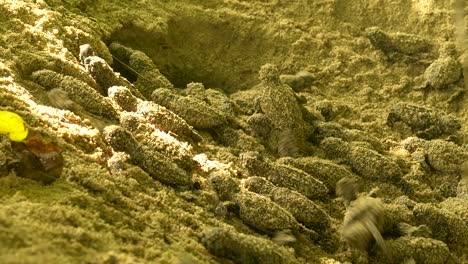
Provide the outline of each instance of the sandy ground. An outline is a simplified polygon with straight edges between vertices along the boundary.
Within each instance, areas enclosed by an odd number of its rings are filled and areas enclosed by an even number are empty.
[[[263,0],[93,1],[83,0],[0,0],[0,111],[16,112],[26,123],[30,134],[24,142],[12,142],[6,133],[0,136],[0,263],[430,263],[468,263],[468,73],[467,5],[463,1],[437,0],[354,1],[332,0]]]

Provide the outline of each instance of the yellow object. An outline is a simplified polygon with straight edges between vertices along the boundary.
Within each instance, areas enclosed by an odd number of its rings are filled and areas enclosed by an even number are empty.
[[[10,140],[20,142],[26,138],[28,134],[28,129],[23,119],[17,114],[12,112],[6,111],[0,111],[0,134],[6,134],[9,136]]]

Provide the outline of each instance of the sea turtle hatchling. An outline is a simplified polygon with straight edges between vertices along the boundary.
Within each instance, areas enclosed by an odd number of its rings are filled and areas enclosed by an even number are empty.
[[[454,251],[460,250],[465,252],[468,247],[468,227],[466,222],[464,219],[457,215],[448,208],[439,208],[431,204],[419,203],[413,208],[413,214],[418,225],[427,225],[432,231],[432,238],[445,242],[450,249]]]
[[[113,120],[118,120],[118,114],[112,103],[111,103],[109,98],[105,97],[86,83],[72,76],[65,75],[46,69],[34,71],[31,75],[32,80],[49,91],[55,88],[62,90],[68,95],[69,99],[73,100],[77,104],[90,113],[94,114]]]
[[[174,88],[172,84],[159,70],[150,57],[147,56],[144,52],[127,47],[117,42],[112,42],[109,46],[110,51],[117,62],[116,65],[124,66],[126,70],[130,69],[132,75],[135,75],[136,79],[133,84],[146,98],[150,98],[152,92],[159,88],[167,88],[172,89]]]
[[[108,89],[113,86],[124,86],[131,90],[132,94],[136,96],[141,99],[144,99],[144,97],[138,89],[127,80],[118,74],[114,72],[110,65],[108,65],[106,61],[100,57],[96,56],[91,56],[85,59],[85,65],[87,71],[101,88],[101,92],[104,96],[108,96]]]
[[[457,82],[462,76],[462,65],[456,59],[456,49],[455,44],[451,42],[447,42],[441,46],[440,57],[429,65],[425,71],[423,76],[426,82],[426,85],[437,90],[440,90],[448,87],[452,84]]]
[[[393,105],[389,111],[387,119],[387,125],[390,127],[395,127],[398,123],[402,123],[410,128],[412,133],[413,133],[418,137],[426,139],[434,139],[446,135],[450,135],[456,133],[461,127],[460,121],[456,118],[450,115],[447,115],[442,112],[435,109],[425,107],[418,105],[403,102]]]
[[[265,116],[272,124],[272,133],[271,137],[277,137],[278,150],[277,151],[279,156],[298,156],[304,148],[308,130],[302,116],[302,110],[300,105],[296,98],[295,94],[292,88],[285,84],[281,83],[278,67],[272,64],[266,64],[261,67],[259,73],[260,85],[263,93],[259,99],[259,103],[261,110]]]
[[[217,127],[221,127],[226,125],[227,121],[225,116],[210,105],[199,99],[190,95],[186,96],[179,95],[174,89],[161,88],[154,91],[151,96],[152,101],[167,108],[185,120],[190,125],[197,129],[211,129]]]
[[[193,184],[191,175],[166,158],[161,154],[146,146],[138,142],[130,132],[119,126],[115,125],[111,125],[104,128],[103,134],[106,142],[117,152],[126,152],[130,157],[130,161],[134,164],[139,166],[154,178],[164,184],[172,186],[178,186],[191,187]]]
[[[412,154],[413,158],[415,158],[427,167],[437,172],[452,173],[457,173],[461,172],[463,166],[462,165],[467,159],[468,153],[461,147],[452,142],[442,140],[438,139],[429,141],[415,137],[409,137],[402,142],[403,147]]]
[[[388,249],[392,252],[391,260],[386,263],[417,264],[415,263],[436,264],[459,263],[459,262],[454,261],[454,258],[446,244],[439,240],[426,237],[406,236],[402,236],[395,239],[389,239],[387,242]],[[374,259],[380,264],[379,259]]]
[[[314,202],[298,192],[286,188],[273,186],[273,184],[264,178],[260,177],[250,177],[241,181],[242,189],[258,193],[270,198],[274,202],[284,208],[294,216],[296,220],[308,228],[322,234],[326,233],[330,226],[330,216]]]
[[[304,171],[287,165],[266,162],[257,152],[246,152],[241,154],[241,160],[243,164],[253,176],[257,176],[264,177],[278,187],[284,187],[298,192],[310,199],[324,199],[328,197],[328,189],[323,183]]]
[[[201,141],[201,136],[183,119],[163,106],[153,102],[140,99],[133,95],[129,88],[121,86],[114,86],[109,89],[109,97],[123,110],[134,113],[142,117],[157,128],[165,132],[170,132],[176,135],[176,137],[189,142],[197,142]]]
[[[402,178],[403,172],[397,163],[383,155],[371,149],[362,146],[354,142],[348,143],[338,138],[328,137],[321,141],[320,146],[330,158],[339,158],[352,168],[354,172],[360,176],[365,180],[370,181],[376,181],[384,183],[390,183],[402,189],[406,193],[412,193],[412,187]]]
[[[285,209],[268,198],[262,195],[248,191],[241,191],[234,196],[233,199],[234,204],[237,208],[239,217],[245,224],[261,232],[272,235],[283,230],[290,230],[294,232],[299,232],[308,234],[312,240],[318,239],[318,234],[299,223],[292,214]]]
[[[228,175],[220,173],[212,173],[210,176],[210,181],[213,187],[222,201],[222,207],[226,206],[228,210],[238,215],[241,220],[247,225],[258,231],[271,235],[276,235],[276,233],[285,230],[300,231],[307,234],[313,239],[318,238],[318,234],[299,223],[293,212],[290,212],[285,204],[292,206],[296,205],[293,200],[285,201],[290,197],[284,197],[285,191],[281,191],[286,188],[280,190],[271,183],[265,180],[261,181],[264,178],[256,177],[250,177],[253,179],[261,179],[255,183],[250,181],[245,181],[241,184],[242,188],[239,188],[239,181],[234,179]],[[258,187],[256,183],[265,183],[265,191],[258,193],[249,190],[259,191]],[[273,198],[284,205],[280,205],[269,197],[270,191]],[[300,202],[308,199],[297,193],[295,194],[304,198]],[[308,222],[318,224],[317,219]],[[286,195],[290,193],[286,190]]]
[[[303,263],[295,259],[292,252],[281,246],[276,244],[269,240],[262,237],[244,234],[221,228],[215,228],[211,227],[203,230],[200,235],[200,242],[210,253],[221,258],[226,258],[232,260],[232,263],[241,264],[268,264],[272,263],[279,264],[294,264]]]
[[[385,53],[388,57],[397,54],[403,54],[408,56],[412,56],[421,55],[425,53],[430,53],[433,48],[433,44],[427,39],[423,37],[417,35],[398,32],[386,32],[378,27],[370,27],[365,29],[365,33],[368,38],[373,46]]]

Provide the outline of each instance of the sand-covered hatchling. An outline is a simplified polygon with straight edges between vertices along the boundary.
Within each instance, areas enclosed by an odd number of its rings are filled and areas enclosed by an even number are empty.
[[[166,108],[150,101],[141,101],[137,108],[136,113],[141,115],[152,124],[159,128],[159,127],[164,128],[166,132],[169,132],[175,136],[183,139],[190,142],[198,142],[202,140],[201,136],[195,130],[192,126],[188,124],[185,120]]]
[[[462,73],[462,65],[455,58],[457,52],[456,51],[455,43],[449,42],[444,43],[440,49],[440,54],[439,58],[430,64],[427,68],[424,73],[424,78],[428,87],[438,90],[446,88],[450,85],[456,82],[461,79]]]
[[[303,171],[287,165],[271,163],[263,159],[263,158],[258,152],[247,152],[241,154],[241,160],[243,164],[253,176],[257,176],[264,177],[278,187],[284,187],[298,192],[310,199],[324,199],[328,197],[328,188],[320,181]]]
[[[50,70],[40,70],[32,73],[31,77],[35,82],[49,90],[56,88],[58,88],[66,92],[69,98],[85,109],[87,111],[91,113],[115,120],[118,120],[118,115],[111,102],[110,99],[105,97],[87,84],[73,77],[60,74]]]
[[[351,141],[362,142],[370,145],[376,151],[380,152],[384,149],[383,145],[378,138],[367,133],[361,130],[355,129],[349,129],[342,126],[337,123],[333,122],[316,122],[316,128],[314,132],[314,136],[316,140],[320,140],[327,137],[334,137],[343,139],[344,141],[351,142]]]
[[[140,91],[133,86],[130,82],[116,73],[114,71],[107,63],[105,60],[100,57],[96,56],[89,56],[83,61],[87,71],[101,88],[100,94],[107,96],[108,94],[108,88],[115,86],[124,86],[131,90],[132,94],[141,99],[145,99],[144,98]]]
[[[364,252],[368,252],[375,243],[386,255],[387,251],[387,247],[382,235],[384,229],[385,219],[385,213],[382,201],[379,199],[366,196],[358,197],[357,196],[358,187],[354,179],[344,178],[337,183],[337,195],[342,198],[347,206],[342,226],[341,225],[340,234],[349,247]]]
[[[433,48],[433,44],[427,39],[417,35],[404,33],[400,32],[392,33],[386,32],[378,27],[370,27],[365,30],[366,37],[368,37],[372,45],[378,49],[383,51],[387,56],[392,55],[395,53],[398,53],[406,55],[415,55],[423,53],[429,53]]]
[[[466,221],[449,210],[438,208],[433,205],[420,203],[415,206],[413,213],[417,223],[427,225],[432,231],[432,237],[445,242],[451,250],[459,251],[467,253],[468,245],[468,226]]]
[[[403,173],[399,166],[395,162],[373,150],[361,146],[348,143],[338,138],[330,137],[321,141],[320,146],[330,158],[337,158],[341,159],[352,168],[354,172],[361,176],[364,180],[391,183],[401,188],[406,192],[410,192],[411,188],[402,179]]]
[[[160,72],[154,64],[152,60],[145,53],[135,50],[129,57],[129,66],[133,69],[138,72],[137,80],[134,84],[148,99],[151,94],[155,89],[160,88],[173,88],[172,83],[163,75]]]
[[[150,98],[151,94],[155,89],[162,88],[167,88],[171,89],[175,87],[172,84],[160,71],[148,55],[141,51],[132,49],[117,42],[112,42],[109,46],[109,50],[114,56],[119,66],[124,68],[127,72],[130,71],[130,75],[134,75],[136,80],[133,84],[146,98]]]
[[[234,103],[224,92],[219,89],[215,89],[211,88],[206,89],[202,83],[196,83],[192,82],[192,83],[187,84],[186,89],[184,89],[185,94],[192,96],[207,103],[213,108],[224,115],[229,119],[234,119],[237,110]]]
[[[161,88],[156,90],[152,93],[151,98],[154,102],[163,106],[175,113],[186,121],[190,125],[198,129],[209,129],[228,124],[225,116],[203,101],[191,96],[184,96],[177,94],[174,89]]]
[[[85,65],[87,71],[99,85],[101,89],[100,93],[105,96],[107,95],[107,88],[114,86],[126,86],[128,87],[132,85],[127,81],[119,76],[115,74],[111,67],[109,66],[105,60],[97,56],[90,56],[85,59]]]
[[[277,154],[280,156],[291,156],[293,157],[301,155],[304,151],[306,139],[309,133],[309,129],[303,119],[301,106],[297,100],[294,92],[291,87],[280,82],[278,67],[272,64],[266,64],[261,67],[259,73],[260,85],[262,90],[262,94],[259,100],[259,104],[262,112],[272,125],[272,130],[269,137],[275,139],[277,146]]]
[[[439,205],[442,209],[444,209],[453,213],[459,217],[468,224],[468,210],[466,210],[468,207],[468,199],[465,199],[457,197],[451,197],[441,202]]]
[[[256,177],[251,177],[242,181],[241,185],[238,180],[222,173],[211,173],[209,180],[217,193],[220,200],[225,202],[229,210],[237,214],[244,223],[256,230],[270,235],[274,235],[278,232],[286,230],[299,231],[308,234],[312,240],[318,239],[318,235],[313,229],[320,233],[327,232],[329,217],[317,205],[302,195],[298,193],[285,188],[278,188],[264,178]],[[308,226],[303,226],[300,222],[302,223]]]
[[[277,187],[273,188],[269,195],[270,199],[280,206],[284,208],[294,216],[296,220],[302,224],[309,229],[313,230],[320,234],[328,233],[330,226],[330,218],[326,212],[318,205],[314,202],[303,195],[295,191],[293,191],[287,188]]]
[[[244,264],[296,264],[301,263],[295,259],[291,252],[284,247],[280,246],[269,240],[251,235],[243,234],[221,228],[205,228],[200,235],[200,242],[210,253],[218,257],[230,259],[233,263]]]
[[[109,45],[109,49],[116,59],[118,64],[124,64],[123,67],[133,75],[135,74],[136,80],[133,84],[148,100],[154,90],[160,88],[167,88],[172,89],[173,87],[172,83],[162,74],[150,58],[143,52],[129,48],[117,42],[114,42]]]
[[[253,176],[242,180],[241,185],[241,189],[249,191],[268,196],[272,191],[274,188],[278,188],[272,183],[263,177]]]
[[[142,100],[134,96],[128,88],[120,86],[114,86],[109,89],[109,97],[120,106],[122,110],[135,113],[135,115],[139,115],[156,128],[168,133],[170,133],[181,140],[191,142],[197,142],[201,141],[200,135],[186,121],[170,110],[154,102]]]
[[[307,234],[311,239],[316,240],[318,237],[317,233],[301,225],[291,213],[273,201],[269,198],[259,194],[248,191],[242,191],[233,196],[233,201],[238,208],[238,214],[240,219],[247,225],[261,232],[271,235],[273,235],[279,231],[286,230],[290,230],[294,233],[298,232]]]
[[[286,188],[273,186],[273,184],[264,178],[260,177],[250,177],[241,181],[242,189],[260,194],[270,198],[274,202],[284,208],[294,216],[296,220],[308,228],[315,231],[320,234],[323,234],[329,231],[330,223],[330,218],[326,212],[322,209],[317,204],[298,192]]]
[[[387,119],[387,125],[390,127],[396,127],[399,122],[410,128],[411,132],[418,137],[430,140],[444,136],[452,135],[461,129],[461,124],[458,119],[450,115],[448,115],[438,110],[410,103],[401,102],[392,106],[389,111]]]
[[[454,174],[462,172],[463,163],[468,159],[468,153],[461,147],[452,142],[439,139],[431,140],[426,140],[415,137],[410,137],[402,141],[402,146],[408,151],[413,154],[416,159],[425,167],[436,172]]]
[[[387,263],[406,263],[403,261],[411,259],[416,263],[437,264],[453,264],[457,263],[451,255],[449,249],[446,244],[441,241],[432,238],[408,236],[403,236],[395,239],[390,239],[386,241],[388,249],[392,253]],[[373,261],[379,261],[378,256]]]
[[[193,159],[194,154],[191,145],[186,142],[180,141],[178,140],[170,134],[158,129],[143,116],[133,112],[127,112],[123,111],[120,116],[120,122],[121,126],[131,132],[140,144],[146,145],[153,150],[158,152],[168,159],[172,161],[182,168],[190,170],[194,167],[195,163]]]
[[[143,169],[155,179],[165,184],[173,186],[184,186],[188,187],[192,186],[192,180],[191,175],[177,166],[162,155],[148,147],[139,143],[130,132],[119,126],[112,125],[105,128],[103,133],[106,141],[116,152],[125,152],[129,154],[131,158],[131,162],[139,166]]]
[[[329,195],[333,196],[335,193],[335,187],[338,181],[343,178],[348,177],[348,178],[357,177],[351,172],[343,166],[335,163],[329,160],[312,157],[306,157],[296,158],[284,157],[286,158],[281,158],[276,161],[277,163],[282,164],[288,165],[299,169],[311,175],[325,184],[325,185],[329,190]]]

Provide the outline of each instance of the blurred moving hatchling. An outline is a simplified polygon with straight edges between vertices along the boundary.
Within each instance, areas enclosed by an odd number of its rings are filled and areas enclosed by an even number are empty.
[[[388,253],[388,249],[382,236],[385,220],[384,206],[380,199],[369,197],[357,197],[358,187],[356,181],[350,178],[342,178],[337,184],[336,188],[337,196],[341,197],[344,201],[346,206],[346,211],[340,232],[343,239],[351,249],[357,250],[363,252],[371,251],[374,241],[386,256]]]

